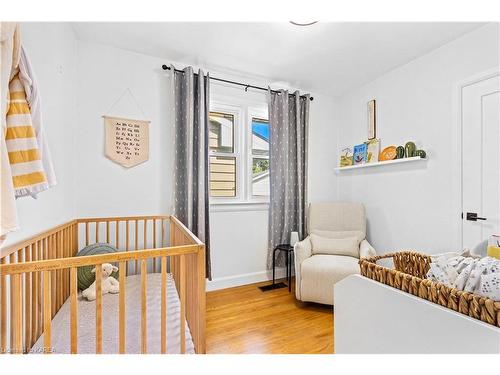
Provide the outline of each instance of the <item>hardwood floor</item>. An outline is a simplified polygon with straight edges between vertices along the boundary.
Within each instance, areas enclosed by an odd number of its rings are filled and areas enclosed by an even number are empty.
[[[302,354],[325,353],[333,353],[333,316],[332,307],[297,301],[294,296],[294,292],[289,293],[287,288],[263,292],[257,286],[270,284],[266,282],[216,291],[207,293],[207,353],[232,354],[245,353]]]

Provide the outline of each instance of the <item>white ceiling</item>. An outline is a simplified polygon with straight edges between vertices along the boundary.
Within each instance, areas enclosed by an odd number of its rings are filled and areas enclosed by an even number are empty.
[[[420,56],[482,25],[481,23],[372,23],[320,23],[307,27],[300,27],[287,23],[219,23],[171,22],[167,23],[77,23],[73,24],[78,37],[83,40],[101,43],[137,52],[164,58],[166,63],[176,61],[226,73],[264,78],[277,88],[280,82],[285,82],[291,86],[322,93],[337,95],[371,81],[383,74]]]

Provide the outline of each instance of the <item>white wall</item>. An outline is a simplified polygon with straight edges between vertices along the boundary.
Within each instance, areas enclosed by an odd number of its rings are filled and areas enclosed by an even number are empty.
[[[161,65],[170,61],[102,45],[86,42],[78,42],[78,126],[76,130],[77,145],[76,202],[77,216],[133,215],[138,214],[171,214],[172,194],[173,137],[168,107],[170,96],[170,74],[161,70]],[[212,210],[210,217],[211,227],[212,282],[209,288],[217,288],[269,279],[270,274],[266,270],[267,248],[267,208],[259,205],[241,209],[232,207],[230,211],[224,210]],[[101,118],[103,114],[141,118],[145,117],[128,94],[117,105],[112,106],[128,87],[151,123],[150,128],[150,157],[147,162],[130,169],[125,169],[104,157],[104,126]],[[311,105],[310,143],[315,146],[310,147],[310,200],[330,200],[333,196],[334,173],[332,168],[336,147],[330,147],[335,138],[332,117],[331,99],[313,94],[315,98]],[[265,93],[246,93],[241,89],[213,83],[211,98],[222,102],[225,97],[241,101],[249,100],[255,103],[266,103]],[[259,82],[251,77],[238,77],[242,81],[264,85],[269,82]],[[231,78],[221,73],[211,72],[213,76]],[[179,68],[187,64],[178,63]]]
[[[168,119],[168,76],[160,69],[164,60],[97,44],[80,42],[78,44],[78,125],[76,130],[77,144],[77,160],[76,191],[77,213],[79,217],[100,216],[119,216],[169,213],[171,201],[172,151],[173,139]],[[141,119],[145,118],[151,121],[150,130],[149,160],[143,164],[127,169],[104,157],[104,126],[102,115],[113,115]],[[126,92],[121,101],[116,101]],[[126,91],[129,88],[132,96]]]
[[[499,24],[489,24],[403,66],[390,72],[374,81],[335,100],[336,121],[339,131],[339,148],[360,143],[366,139],[367,130],[366,105],[370,99],[377,99],[377,135],[381,140],[382,148],[391,145],[402,145],[409,140],[415,141],[418,147],[427,150],[428,162],[413,165],[409,164],[340,172],[337,176],[338,198],[342,200],[363,202],[366,206],[368,222],[368,238],[379,252],[387,252],[400,249],[414,249],[433,253],[458,249],[460,245],[460,179],[457,161],[459,156],[458,125],[455,116],[458,110],[453,104],[458,92],[454,86],[459,82],[477,74],[499,66]]]
[[[74,129],[76,121],[76,68],[77,64],[76,55],[77,41],[71,26],[65,23],[22,23],[21,28],[22,41],[26,49],[36,75],[41,95],[43,116],[45,133],[48,139],[58,183],[55,187],[39,194],[36,200],[30,197],[17,199],[18,215],[21,229],[8,235],[3,247],[38,233],[44,230],[72,219],[75,213],[74,170],[75,151],[74,144]]]

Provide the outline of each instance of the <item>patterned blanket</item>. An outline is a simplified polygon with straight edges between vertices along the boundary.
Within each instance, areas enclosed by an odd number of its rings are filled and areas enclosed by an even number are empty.
[[[500,301],[500,260],[490,257],[476,258],[464,256],[448,256],[444,255],[434,259],[430,264],[430,268],[427,274],[427,279],[445,284],[450,287],[469,292],[489,298],[495,301]]]

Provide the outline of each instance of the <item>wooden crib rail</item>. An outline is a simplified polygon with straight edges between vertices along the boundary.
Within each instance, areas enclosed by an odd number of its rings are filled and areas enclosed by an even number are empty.
[[[166,309],[167,271],[173,274],[180,300],[180,352],[185,353],[186,321],[189,325],[196,353],[205,353],[205,245],[174,217],[162,216],[119,217],[78,219],[8,248],[9,256],[0,258],[0,330],[0,351],[15,353],[28,352],[39,337],[44,334],[44,352],[50,352],[52,318],[67,298],[70,302],[71,352],[77,353],[77,329],[78,325],[77,298],[77,267],[89,265],[97,266],[106,263],[119,264],[119,352],[124,354],[126,341],[125,332],[126,319],[125,310],[125,276],[130,273],[130,263],[136,263],[135,273],[141,275],[141,336],[141,351],[147,353],[146,274],[152,272],[161,272],[161,321],[159,329],[161,333],[161,352],[166,353],[167,318]],[[84,245],[91,241],[113,243],[121,247],[120,252],[80,257],[74,257],[79,247],[79,239]],[[96,267],[96,353],[102,352],[102,304],[100,267]],[[166,247],[165,223],[170,222],[170,247]],[[138,239],[139,228],[143,238]],[[134,242],[128,236],[133,235]]]

